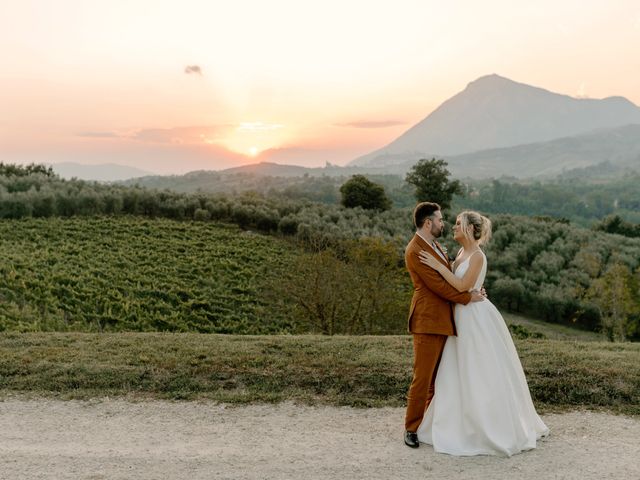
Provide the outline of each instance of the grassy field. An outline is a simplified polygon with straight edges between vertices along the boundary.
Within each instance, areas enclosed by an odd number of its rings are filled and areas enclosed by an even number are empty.
[[[508,325],[518,325],[524,327],[532,333],[536,332],[542,334],[545,338],[555,340],[594,341],[604,342],[608,340],[602,333],[592,332],[569,326],[551,323],[525,317],[512,313],[502,311],[503,318]]]
[[[293,401],[314,404],[348,405],[361,407],[403,406],[411,374],[412,349],[410,336],[351,337],[291,336],[250,336],[160,333],[0,333],[0,396],[17,394],[78,398],[124,396],[132,398],[207,399],[233,403]],[[618,413],[640,415],[640,344],[612,343],[529,339],[516,342],[536,405],[543,411],[582,408],[606,409]]]

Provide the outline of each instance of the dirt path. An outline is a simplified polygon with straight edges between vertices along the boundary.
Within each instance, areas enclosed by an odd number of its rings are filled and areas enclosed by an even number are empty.
[[[303,479],[418,479],[422,478],[455,479],[640,479],[640,420],[600,413],[579,412],[543,416],[552,434],[534,450],[510,458],[488,457],[458,458],[437,454],[427,445],[415,451],[402,444],[403,409],[365,409],[296,406],[291,404],[232,407],[210,403],[153,401],[136,403],[108,399],[85,402],[72,401],[8,399],[0,402],[0,479],[92,479]]]

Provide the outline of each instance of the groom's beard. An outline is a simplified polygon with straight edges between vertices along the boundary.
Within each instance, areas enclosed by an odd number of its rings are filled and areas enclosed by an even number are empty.
[[[434,238],[440,238],[443,232],[444,228],[444,227],[439,228],[434,225],[433,224],[430,232]]]

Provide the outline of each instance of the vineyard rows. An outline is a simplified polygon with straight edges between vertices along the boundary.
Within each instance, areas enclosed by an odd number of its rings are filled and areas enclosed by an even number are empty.
[[[287,241],[245,232],[236,227],[210,223],[124,217],[9,220],[0,222],[0,330],[37,331],[188,331],[230,333],[272,333],[288,329],[283,319],[270,318],[266,324],[259,321],[263,307],[260,296],[264,276],[285,268],[295,253]]]

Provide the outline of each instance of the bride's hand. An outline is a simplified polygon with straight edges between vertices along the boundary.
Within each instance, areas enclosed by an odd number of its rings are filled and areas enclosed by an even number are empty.
[[[438,271],[443,265],[432,255],[426,251],[422,250],[419,253],[420,262]]]

